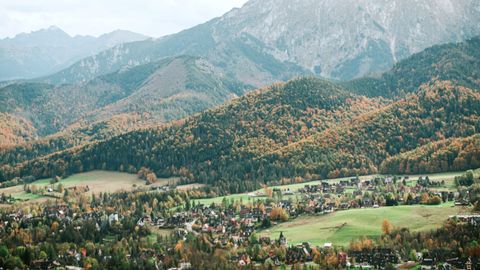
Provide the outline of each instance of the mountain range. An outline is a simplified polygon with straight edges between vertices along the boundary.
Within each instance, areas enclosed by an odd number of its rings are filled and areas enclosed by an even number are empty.
[[[478,165],[480,109],[480,37],[471,37],[480,34],[479,1],[467,0],[404,1],[356,0],[345,1],[281,0],[250,0],[242,8],[233,10],[223,16],[173,35],[151,40],[137,35],[106,35],[98,38],[70,37],[56,27],[2,41],[12,47],[33,46],[71,46],[72,39],[96,40],[92,46],[103,52],[85,58],[53,74],[33,79],[0,83],[0,181],[61,176],[96,169],[116,170],[134,173],[145,167],[159,176],[181,176],[185,181],[205,183],[223,194],[251,190],[263,183],[278,183],[296,178],[317,179],[375,173],[417,173],[467,169]],[[122,43],[126,36],[139,41]],[[47,59],[53,68],[55,61]]]
[[[42,48],[23,58],[12,52],[4,55],[12,60],[0,61],[0,76],[10,77],[9,72],[19,76],[30,69],[47,74],[84,55],[103,50],[51,75],[25,81],[0,83],[0,112],[6,114],[1,124],[5,139],[0,145],[26,141],[56,133],[75,123],[91,124],[118,115],[146,113],[152,115],[150,122],[165,123],[171,120],[179,119],[212,107],[255,88],[301,76],[321,76],[327,78],[347,80],[344,86],[357,94],[371,96],[392,96],[415,91],[421,81],[431,78],[434,73],[447,81],[455,68],[477,57],[474,43],[464,43],[472,48],[453,50],[443,47],[445,51],[456,56],[436,54],[457,61],[449,62],[451,69],[403,66],[398,65],[389,73],[378,73],[389,69],[398,61],[432,45],[453,41],[463,40],[480,32],[480,9],[478,1],[465,0],[405,1],[353,0],[342,2],[327,0],[317,1],[305,0],[292,2],[279,0],[260,1],[250,0],[242,8],[232,10],[223,16],[173,35],[152,39],[126,31],[118,31],[95,38],[78,36],[72,37],[56,27],[19,35],[14,38],[0,40],[0,48],[7,47],[21,52],[25,48]],[[460,70],[464,82],[476,77],[477,68],[466,71]],[[367,74],[376,75],[347,81]],[[419,74],[414,68],[420,68],[426,74]],[[445,74],[437,74],[435,70],[443,70]],[[429,64],[433,59],[427,59],[424,63]],[[398,78],[392,77],[390,73],[397,74]],[[435,61],[441,65],[446,61]]]
[[[436,46],[401,61],[385,74],[416,90],[396,92],[400,94],[368,97],[351,90],[360,88],[355,80],[348,84],[332,82],[312,77],[296,79],[254,91],[215,108],[167,125],[146,127],[132,130],[120,135],[99,140],[84,140],[82,144],[68,144],[58,148],[59,137],[68,142],[73,137],[69,132],[54,138],[2,149],[1,178],[4,182],[16,177],[41,178],[99,169],[122,171],[134,173],[145,167],[155,172],[157,176],[180,176],[188,181],[208,184],[219,193],[231,193],[251,190],[263,183],[276,184],[293,181],[296,176],[305,179],[318,179],[369,174],[378,172],[391,173],[401,172],[416,173],[462,170],[480,166],[477,154],[480,150],[478,135],[480,128],[480,87],[476,67],[480,57],[471,51],[479,41],[478,37],[462,43]],[[470,56],[468,61],[456,61],[459,53]],[[416,70],[405,73],[401,67],[416,66]],[[448,79],[439,75],[449,73]],[[411,75],[419,79],[411,82]],[[367,88],[363,92],[376,92]],[[467,81],[464,73],[459,71],[467,71]],[[436,72],[429,73],[433,66]],[[430,78],[421,74],[431,74]]]
[[[46,78],[49,83],[68,83],[89,80],[99,75],[110,73],[124,66],[139,65],[167,57],[182,55],[200,56],[222,69],[225,74],[234,79],[250,85],[263,86],[275,81],[288,79],[300,75],[317,75],[325,78],[348,80],[387,71],[397,62],[428,47],[438,44],[453,42],[459,42],[480,34],[480,2],[473,0],[436,0],[432,1],[398,0],[389,1],[379,0],[350,0],[346,1],[326,0],[250,0],[242,8],[233,10],[223,16],[175,34],[157,39],[119,45],[94,56],[83,59],[65,70]]]
[[[12,38],[8,38],[0,39],[0,80],[29,79],[48,75],[63,69],[80,60],[86,57],[94,55],[102,51],[123,43],[149,39],[146,36],[128,31],[123,30],[119,30],[96,37],[88,36],[76,36],[72,37],[56,26],[27,33],[21,33]]]
[[[14,117],[18,117],[35,129],[31,137],[23,137],[27,141],[39,136],[46,136],[60,131],[76,123],[82,123],[86,125],[100,121],[106,121],[117,115],[133,114],[148,115],[149,122],[164,123],[185,117],[220,104],[232,98],[242,95],[250,87],[230,79],[221,73],[216,71],[213,66],[203,59],[195,57],[180,56],[173,58],[167,58],[159,61],[137,66],[122,69],[112,73],[100,76],[85,83],[57,85],[33,82],[25,82],[12,84],[0,89],[0,112],[6,114],[12,122]],[[3,123],[7,128],[9,123]],[[13,133],[25,134],[20,132]]]

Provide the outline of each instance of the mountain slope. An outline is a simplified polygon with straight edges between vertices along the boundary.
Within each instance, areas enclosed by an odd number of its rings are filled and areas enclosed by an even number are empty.
[[[49,84],[33,83],[12,84],[0,90],[0,112],[15,114],[30,120],[37,129],[40,136],[48,135],[59,131],[80,120],[86,123],[91,123],[108,119],[114,115],[127,113],[152,114],[152,120],[163,122],[178,119],[221,103],[237,95],[241,95],[248,87],[227,78],[219,72],[214,71],[212,66],[207,62],[201,59],[192,57],[178,57],[120,70],[114,73],[98,77],[86,83],[54,86]]]
[[[403,0],[386,1],[380,0],[351,0],[347,1],[325,0],[251,0],[240,9],[235,9],[221,17],[179,33],[156,40],[121,45],[93,57],[87,58],[48,78],[48,82],[59,83],[88,80],[102,74],[110,73],[126,65],[142,64],[166,57],[185,54],[203,57],[235,79],[251,85],[260,86],[278,80],[290,79],[292,76],[313,73],[328,78],[347,80],[369,74],[386,71],[396,62],[435,44],[461,41],[480,34],[480,2],[473,0],[443,0],[425,1]]]
[[[19,34],[13,38],[0,39],[0,80],[27,79],[47,75],[67,67],[80,59],[93,55],[122,43],[143,40],[147,39],[148,37],[128,31],[119,30],[100,36],[97,38],[89,36],[78,36],[72,37],[57,27],[53,26],[47,29],[43,29],[29,33],[25,33]]]
[[[97,76],[113,72],[126,66],[141,65],[167,57],[186,55],[199,56],[206,59],[228,76],[249,85],[260,86],[279,80],[287,80],[298,75],[310,74],[311,73],[295,64],[279,60],[263,51],[263,45],[257,40],[247,35],[241,35],[225,42],[217,43],[211,29],[212,25],[216,20],[210,22],[179,33],[156,40],[150,40],[124,44],[120,45],[91,57],[85,58],[66,69],[40,80],[42,81],[57,84],[87,81]]]
[[[39,157],[48,155],[56,152],[94,142],[106,140],[111,138],[149,125],[152,121],[151,116],[147,114],[142,115],[141,114],[122,114],[114,116],[107,120],[92,123],[78,122],[70,126],[64,130],[49,136],[33,140],[34,128],[20,121],[15,125],[11,123],[7,123],[10,128],[0,129],[0,139],[3,143],[0,146],[0,164],[10,164],[14,165]],[[7,117],[6,120],[17,119],[22,120],[17,117]],[[5,119],[1,116],[0,120]]]
[[[464,137],[473,135],[480,129],[480,93],[454,84],[448,81],[436,81],[421,87],[418,92],[377,111],[362,115],[346,125],[333,128],[302,141],[266,155],[262,159],[269,171],[282,171],[283,176],[294,173],[302,175],[307,173],[319,175],[324,178],[329,177],[349,176],[359,174],[378,173],[380,164],[387,158],[409,151],[426,144],[447,138]]]
[[[460,171],[480,167],[480,135],[478,134],[464,138],[455,138],[437,141],[415,149],[411,151],[400,154],[387,159],[381,165],[380,170],[385,173],[396,174],[415,174],[432,173],[448,171]]]
[[[33,140],[36,136],[36,130],[29,121],[21,117],[16,116],[9,114],[4,113],[0,113],[0,149],[4,147],[17,144],[24,143],[27,141]]]
[[[279,59],[286,59],[325,77],[340,79],[349,79],[362,76],[370,73],[388,70],[393,63],[433,45],[447,42],[464,40],[465,38],[480,34],[479,18],[480,8],[478,1],[464,0],[460,1],[444,0],[429,1],[399,0],[395,1],[367,0],[338,1],[332,0],[254,0],[248,2],[243,8],[232,12],[223,17],[219,24],[231,30],[231,33],[247,33],[260,40],[265,44],[265,51]]]
[[[62,174],[68,174],[76,171],[97,168],[135,172],[143,166],[149,167],[160,176],[176,175],[180,174],[193,180],[198,180],[219,186],[224,185],[223,192],[235,192],[253,188],[255,184],[251,180],[240,184],[237,180],[252,176],[256,181],[261,178],[252,171],[253,158],[267,151],[280,148],[334,126],[365,112],[382,107],[387,102],[380,99],[374,100],[349,94],[342,88],[334,84],[316,79],[298,79],[283,85],[275,85],[268,89],[260,90],[235,100],[228,104],[192,117],[185,121],[163,129],[147,129],[128,133],[103,142],[95,143],[22,164],[2,167],[3,179],[9,179],[15,175],[21,176],[32,175],[39,177],[59,172],[55,168],[46,164],[62,164]]]
[[[429,48],[406,59],[398,63],[389,71],[384,73],[378,78],[364,78],[351,81],[343,84],[357,93],[369,96],[399,96],[416,91],[420,85],[429,82],[433,77],[442,80],[453,80],[458,85],[462,85],[474,89],[480,89],[480,49],[480,37],[476,37],[461,43],[440,45]]]
[[[264,183],[277,184],[298,177],[314,179],[377,173],[382,163],[387,159],[439,140],[472,136],[480,129],[480,93],[447,81],[432,81],[404,99],[390,104],[381,99],[370,99],[349,94],[339,86],[314,79],[299,79],[261,91],[253,93],[213,110],[208,111],[171,126],[159,129],[151,128],[135,131],[110,139],[42,157],[20,164],[7,164],[2,167],[0,178],[6,180],[19,176],[50,177],[54,175],[66,175],[86,170],[103,169],[125,171],[133,173],[144,167],[150,168],[159,176],[182,176],[189,180],[210,184],[220,193],[249,191]],[[16,151],[8,154],[15,157]]]

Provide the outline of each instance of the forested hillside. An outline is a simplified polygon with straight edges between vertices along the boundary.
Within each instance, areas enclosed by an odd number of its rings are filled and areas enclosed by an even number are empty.
[[[442,140],[425,145],[414,150],[397,155],[384,161],[381,165],[381,172],[395,174],[407,174],[434,173],[448,171],[459,171],[474,168],[480,168],[480,135],[478,134],[464,138],[454,138]]]
[[[21,117],[8,114],[4,113],[0,113],[0,148],[11,145],[20,144],[32,140],[36,137],[36,130],[29,121]]]
[[[143,167],[152,170],[158,176],[181,176],[187,181],[210,184],[218,193],[241,192],[254,189],[262,183],[290,182],[294,179],[316,179],[382,172],[434,172],[455,169],[467,169],[477,166],[478,140],[477,136],[480,129],[480,94],[476,85],[479,80],[476,71],[479,56],[471,46],[478,40],[465,43],[429,49],[424,56],[416,56],[401,63],[383,78],[390,76],[396,77],[396,85],[404,85],[406,90],[395,90],[395,100],[382,97],[369,98],[355,94],[338,84],[314,78],[301,78],[252,92],[226,104],[180,121],[174,121],[167,126],[146,128],[121,134],[122,129],[96,119],[108,119],[114,114],[127,115],[134,111],[142,112],[138,116],[143,125],[151,119],[160,119],[153,109],[160,108],[166,116],[162,102],[152,103],[154,99],[170,96],[164,100],[173,101],[177,96],[189,97],[190,90],[176,94],[176,81],[166,80],[169,71],[189,70],[190,75],[177,79],[201,96],[203,89],[215,97],[215,92],[219,98],[225,88],[214,85],[237,87],[227,81],[209,80],[209,65],[196,58],[185,58],[195,63],[194,69],[181,64],[186,61],[169,60],[168,69],[158,69],[146,79],[137,79],[134,70],[126,70],[133,76],[118,76],[114,74],[98,78],[105,82],[114,81],[120,89],[138,89],[123,99],[84,116],[81,121],[97,123],[85,129],[83,123],[65,133],[42,140],[4,149],[1,154],[0,181],[7,181],[17,177],[38,178],[60,176],[97,169],[104,169],[136,173]],[[425,63],[414,70],[411,61],[416,57]],[[443,80],[432,72],[429,66],[452,80]],[[163,92],[150,91],[152,85],[162,85]],[[138,120],[132,119],[118,122],[125,126]],[[441,69],[431,64],[438,57]],[[179,103],[191,108],[188,98]],[[456,63],[458,57],[463,57],[464,64]],[[228,92],[234,96],[242,92]],[[31,95],[24,94],[24,99],[29,99]]]
[[[461,43],[440,45],[435,46],[413,55],[397,64],[389,71],[382,74],[380,78],[364,78],[345,83],[346,87],[352,89],[355,93],[371,96],[384,96],[388,97],[397,96],[403,96],[407,93],[415,92],[420,85],[428,82],[433,78],[440,80],[452,80],[455,84],[468,87],[474,89],[480,89],[480,37],[477,37]]]
[[[190,179],[220,186],[221,181],[226,186],[223,192],[236,192],[251,189],[256,185],[253,180],[241,182],[236,180],[252,179],[263,181],[260,175],[256,176],[252,166],[255,158],[268,151],[282,147],[349,120],[361,114],[384,106],[387,101],[380,99],[370,99],[349,94],[337,85],[322,80],[305,78],[292,81],[286,84],[274,85],[268,89],[264,89],[235,100],[229,104],[206,112],[165,129],[146,129],[125,134],[104,142],[96,143],[80,148],[31,161],[16,167],[6,166],[2,168],[2,180],[10,179],[15,176],[49,177],[53,175],[64,175],[96,168],[125,171],[135,173],[142,167],[150,168],[159,176],[182,175]],[[16,152],[10,154],[15,157]]]
[[[387,106],[379,110],[364,114],[355,119],[351,123],[334,127],[300,142],[262,157],[261,163],[268,178],[312,174],[327,178],[331,178],[361,174],[379,173],[379,166],[385,159],[414,149],[428,143],[449,138],[473,136],[480,128],[480,93],[447,81],[434,81],[421,87],[417,93],[409,95],[404,99]]]
[[[158,122],[164,122],[185,117],[208,108],[218,105],[235,96],[240,95],[249,87],[227,78],[223,75],[216,72],[212,66],[203,59],[183,56],[175,58],[169,58],[153,63],[120,70],[111,74],[100,76],[86,83],[56,86],[47,84],[35,83],[23,83],[8,85],[0,90],[0,112],[9,113],[13,115],[19,115],[32,122],[33,126],[37,129],[40,136],[46,136],[57,132],[79,121],[83,121],[87,124],[107,120],[115,115],[129,113],[149,113]]]
[[[447,81],[432,81],[404,99],[388,105],[380,99],[374,100],[349,94],[335,84],[315,79],[298,79],[283,85],[278,85],[250,94],[231,103],[163,129],[147,129],[128,133],[103,142],[95,143],[14,166],[3,165],[1,179],[7,180],[17,176],[49,177],[96,169],[120,170],[135,173],[142,167],[150,168],[159,176],[181,175],[190,180],[211,184],[224,192],[239,192],[252,189],[264,182],[277,182],[283,178],[291,179],[299,176],[307,179],[346,176],[379,172],[379,165],[386,159],[415,149],[429,143],[449,138],[473,136],[480,127],[480,93]]]
[[[105,140],[151,124],[152,120],[151,115],[147,114],[142,115],[138,114],[121,114],[113,117],[105,121],[100,121],[89,124],[79,122],[70,126],[65,130],[49,136],[35,140],[30,141],[17,137],[24,133],[20,133],[16,138],[15,143],[6,143],[0,146],[0,164],[10,164],[14,165],[24,161],[51,154],[63,150],[93,142]],[[20,132],[27,132],[30,130],[22,131],[21,125],[14,134],[6,128],[1,135],[6,137],[6,142],[15,140],[10,138]]]

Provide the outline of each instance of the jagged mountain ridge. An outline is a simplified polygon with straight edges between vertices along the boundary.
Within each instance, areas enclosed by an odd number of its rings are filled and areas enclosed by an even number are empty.
[[[459,1],[443,0],[427,1],[403,0],[399,1],[369,0],[339,1],[331,0],[256,0],[248,2],[242,9],[235,10],[223,17],[219,24],[231,28],[233,32],[247,33],[264,42],[268,52],[277,58],[291,61],[324,77],[340,79],[349,79],[359,77],[373,72],[386,71],[394,63],[426,48],[441,43],[460,41],[480,33],[480,5],[479,1],[463,0]]]
[[[51,27],[34,31],[30,33],[21,33],[12,38],[8,38],[0,39],[0,80],[28,79],[47,75],[65,68],[83,58],[93,55],[122,43],[130,42],[148,39],[148,37],[143,35],[124,30],[118,30],[104,34],[98,37],[88,36],[71,36],[56,26]]]
[[[392,1],[376,0],[351,0],[347,1],[319,0],[251,0],[239,9],[235,9],[221,17],[173,35],[154,40],[121,45],[93,57],[84,59],[70,67],[48,78],[49,82],[60,83],[91,79],[99,74],[109,73],[126,65],[137,65],[168,56],[185,54],[203,56],[217,67],[222,67],[225,73],[240,81],[257,86],[264,85],[277,80],[289,79],[296,75],[315,74],[328,78],[347,80],[387,70],[396,62],[435,44],[460,41],[480,34],[480,2],[472,0],[437,0],[433,1],[397,0]]]

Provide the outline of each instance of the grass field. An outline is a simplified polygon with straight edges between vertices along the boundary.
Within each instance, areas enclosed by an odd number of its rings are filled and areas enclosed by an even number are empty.
[[[88,186],[90,190],[89,194],[104,192],[114,192],[124,190],[128,191],[137,188],[146,187],[145,182],[137,177],[137,175],[124,173],[105,171],[93,171],[85,173],[76,174],[61,180],[60,182],[54,185],[61,184],[66,188],[77,186]],[[23,185],[22,185],[1,189],[0,188],[0,193],[3,193],[7,195],[11,195],[16,199],[24,201],[44,199],[46,198],[40,195],[30,194],[23,191]],[[50,179],[41,179],[29,184],[42,188],[50,185]],[[169,179],[159,179],[157,183],[163,183],[168,184]]]
[[[211,203],[220,204],[225,197],[228,201],[238,201],[242,200],[245,203],[252,202],[256,200],[258,198],[254,198],[245,193],[243,194],[236,194],[212,198],[195,200],[195,203],[200,203],[206,205],[210,205]]]
[[[22,191],[22,192],[12,194],[12,197],[17,200],[27,201],[28,200],[33,200],[38,199],[43,197],[43,196],[35,194],[33,194]]]
[[[409,179],[407,182],[408,185],[413,186],[415,185],[419,177],[423,177],[428,176],[432,180],[436,181],[440,181],[444,180],[447,186],[443,188],[437,188],[436,190],[455,190],[454,181],[454,177],[458,176],[463,174],[463,172],[449,172],[447,173],[430,174],[418,175],[408,175]],[[212,203],[216,203],[217,204],[222,202],[223,198],[225,198],[229,201],[238,201],[242,200],[244,204],[245,203],[252,202],[259,200],[266,199],[261,197],[255,197],[249,196],[254,193],[245,193],[241,194],[235,194],[231,195],[205,199],[196,200],[195,203],[201,203],[205,205],[208,205]],[[327,181],[331,183],[337,183],[343,180],[348,180],[352,177],[345,177],[347,178],[342,178],[323,180],[314,181],[280,186],[273,186],[270,188],[290,189],[295,191],[302,188],[306,185],[318,185],[323,181]],[[381,175],[370,175],[366,176],[361,176],[359,177],[361,181],[372,179]],[[348,188],[347,187],[346,192],[353,192],[354,189]],[[285,198],[290,197],[286,195]],[[295,196],[289,196],[291,197],[294,198]],[[480,168],[478,171],[480,174]]]
[[[346,246],[353,239],[365,236],[381,236],[381,223],[386,219],[390,221],[395,227],[408,228],[413,231],[421,231],[430,230],[440,226],[449,216],[465,212],[467,210],[456,207],[452,207],[453,203],[447,203],[437,206],[405,206],[359,209],[343,211],[338,211],[331,214],[319,216],[310,216],[300,217],[290,222],[284,223],[273,227],[269,230],[261,231],[260,235],[278,238],[280,232],[283,232],[290,244],[305,242],[309,242],[316,245],[322,245],[326,242],[331,242],[335,245],[340,246]]]

